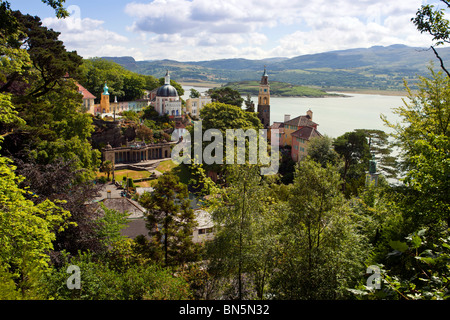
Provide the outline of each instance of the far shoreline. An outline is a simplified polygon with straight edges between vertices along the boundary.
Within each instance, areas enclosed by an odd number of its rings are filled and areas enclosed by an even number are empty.
[[[400,96],[407,97],[407,90],[389,90],[369,89],[347,88],[331,88],[327,89],[323,88],[320,89],[331,95],[327,96],[315,97],[314,98],[324,98],[339,97],[339,95],[343,95],[340,97],[349,97],[346,95],[357,94],[375,95],[392,96]],[[179,82],[181,86],[195,87],[206,88],[213,88],[224,84],[222,83],[206,82]],[[273,95],[274,97],[289,98],[313,98],[307,96],[285,96]],[[312,86],[313,89],[318,87]]]
[[[387,90],[367,89],[346,89],[344,90],[334,89],[326,92],[333,92],[345,94],[361,94],[374,95],[395,96],[402,96],[406,97],[407,95],[407,91],[405,90]]]

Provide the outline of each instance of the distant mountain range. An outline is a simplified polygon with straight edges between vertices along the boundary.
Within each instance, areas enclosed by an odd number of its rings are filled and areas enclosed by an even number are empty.
[[[265,64],[271,80],[306,86],[315,86],[327,89],[351,88],[368,89],[403,90],[403,78],[412,84],[416,81],[419,75],[427,75],[430,61],[433,61],[435,70],[439,68],[439,62],[432,51],[427,48],[410,47],[403,45],[393,45],[385,47],[381,46],[334,51],[304,55],[292,58],[275,58],[260,60],[238,59],[223,59],[219,60],[182,62],[171,60],[137,61],[132,57],[102,57],[111,60],[134,72],[160,77],[164,76],[166,69],[170,70],[171,75],[174,80],[181,83],[194,82],[200,83],[205,82],[224,83],[236,81],[260,80]],[[450,68],[450,48],[439,48],[438,52],[443,60],[447,61]]]

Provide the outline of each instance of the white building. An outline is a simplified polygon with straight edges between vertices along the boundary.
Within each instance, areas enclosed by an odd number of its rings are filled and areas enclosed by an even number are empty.
[[[177,90],[170,84],[170,76],[168,70],[165,77],[165,84],[158,89],[156,95],[154,106],[156,111],[161,115],[167,114],[171,117],[181,117],[182,113],[182,106],[181,99],[179,98]]]
[[[210,213],[204,210],[199,209],[194,211],[197,223],[197,225],[194,229],[192,241],[195,243],[201,243],[210,240],[214,239],[214,223],[212,220]]]

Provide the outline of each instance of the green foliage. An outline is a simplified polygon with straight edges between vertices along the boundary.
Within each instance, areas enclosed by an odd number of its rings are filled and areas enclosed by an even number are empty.
[[[246,107],[245,108],[246,111],[249,112],[255,112],[255,107],[253,101],[251,99],[251,95],[249,94],[247,94],[247,97],[245,101],[244,102]]]
[[[152,90],[158,87],[159,84],[156,78],[149,76],[140,75],[127,70],[115,62],[100,58],[91,58],[83,61],[81,72],[82,73],[80,82],[86,89],[97,97],[97,103],[100,99],[100,96],[103,91],[103,87],[106,81],[109,88],[110,98],[112,102],[115,96],[117,96],[118,101],[132,101],[142,97],[144,90]]]
[[[448,151],[450,144],[450,78],[443,76],[442,72],[436,73],[431,70],[431,78],[421,77],[418,94],[413,94],[407,86],[409,102],[405,101],[403,106],[394,109],[395,113],[399,115],[400,123],[391,123],[384,117],[384,122],[394,130],[393,136],[396,140],[396,144],[401,148],[401,165],[405,173],[404,182],[406,187],[403,201],[406,214],[414,217],[418,226],[437,222],[443,220],[450,224],[450,204],[448,195],[449,185],[450,164]]]
[[[97,232],[96,236],[106,248],[114,243],[118,242],[124,238],[121,234],[121,230],[125,228],[128,224],[128,219],[127,221],[128,213],[126,212],[120,212],[116,210],[109,209],[102,203],[100,206],[102,212],[100,217],[95,222],[97,226]]]
[[[220,192],[218,199],[212,206],[212,215],[216,232],[214,240],[208,244],[209,273],[216,279],[227,279],[227,290],[223,293],[233,299],[264,298],[270,276],[272,272],[275,246],[275,210],[267,201],[265,187],[261,182],[257,166],[237,166],[229,167],[229,178],[230,186]]]
[[[68,74],[75,79],[78,75],[78,69],[82,62],[82,58],[74,51],[70,52],[65,49],[63,42],[58,39],[59,33],[42,26],[42,23],[39,17],[33,17],[29,15],[23,15],[17,10],[14,15],[19,24],[19,30],[23,33],[19,38],[19,42],[22,47],[26,47],[34,67],[31,81],[28,83],[32,86],[28,91],[28,95],[35,97],[40,97],[51,91],[57,84],[60,85],[64,80],[64,76]]]
[[[27,199],[28,191],[18,187],[24,178],[15,174],[16,167],[12,165],[12,161],[0,155],[0,238],[2,244],[0,250],[0,276],[4,281],[0,288],[0,293],[5,299],[24,298],[36,298],[36,281],[41,273],[47,269],[49,258],[47,254],[53,247],[56,232],[64,230],[66,226],[66,219],[70,216],[69,212],[62,209],[48,199],[36,205]],[[1,102],[0,120],[2,124],[11,124],[15,122],[21,122],[18,118],[8,96],[0,94]],[[4,140],[0,137],[0,143]]]
[[[429,237],[428,230],[423,229],[409,235],[402,241],[391,241],[391,247],[395,250],[388,254],[397,260],[401,260],[406,269],[400,273],[393,270],[387,270],[384,265],[380,265],[381,273],[381,287],[377,289],[369,287],[362,282],[357,286],[356,290],[349,290],[360,299],[389,299],[412,300],[441,300],[450,298],[450,292],[448,287],[450,274],[450,266],[448,262],[450,261],[450,238],[447,231],[443,232],[436,242],[434,236]]]
[[[415,25],[418,30],[422,33],[427,33],[433,36],[433,41],[436,41],[436,45],[442,45],[450,41],[450,36],[449,21],[444,18],[445,14],[444,9],[435,9],[435,5],[422,5],[420,9],[416,12],[416,17],[411,19]],[[449,7],[449,3],[446,1],[442,1]]]
[[[86,253],[80,253],[77,257],[67,258],[61,268],[54,267],[41,282],[46,291],[48,298],[63,300],[177,300],[190,298],[190,290],[188,285],[183,279],[172,276],[170,272],[154,264],[144,264],[134,263],[123,268],[117,269],[107,261],[97,259],[92,254]],[[81,288],[72,290],[68,289],[66,283],[69,276],[66,271],[71,264],[80,267]]]
[[[207,105],[200,111],[200,115],[202,122],[203,130],[205,131],[209,129],[216,129],[221,130],[225,135],[226,129],[241,129],[245,130],[250,129],[258,130],[263,128],[261,122],[256,115],[246,112],[239,107],[233,105],[222,103],[212,103]]]
[[[21,293],[21,298],[31,298],[35,289],[37,276],[47,269],[49,260],[48,251],[53,249],[52,243],[55,239],[55,233],[64,229],[66,220],[71,214],[48,200],[36,205],[25,197],[28,192],[18,187],[23,178],[15,175],[15,168],[8,159],[0,156],[0,237],[2,245],[0,251],[0,267],[2,274],[8,278],[7,282],[12,286],[11,280],[15,282],[16,287]]]
[[[17,34],[5,40],[8,48],[14,52],[4,52],[15,60],[14,64],[2,65],[1,72],[6,81],[2,86],[1,91],[12,93],[10,101],[15,107],[18,117],[22,119],[3,128],[10,131],[6,137],[2,152],[24,161],[35,161],[42,164],[53,163],[57,158],[75,159],[77,169],[87,168],[85,179],[89,179],[99,164],[99,151],[92,150],[89,140],[93,129],[91,116],[80,112],[82,100],[77,88],[73,82],[65,78],[66,73],[76,77],[82,59],[74,52],[67,52],[62,42],[58,39],[59,33],[55,32],[44,27],[38,17],[25,16],[18,12],[13,12],[18,28]]]
[[[196,223],[194,213],[190,206],[190,202],[186,185],[180,183],[179,178],[175,175],[167,173],[159,177],[152,193],[145,193],[140,197],[139,201],[148,211],[146,218],[148,231],[152,241],[149,248],[153,253],[155,260],[163,262],[167,266],[179,266],[192,261],[196,261],[198,253],[198,248],[192,241],[191,237]]]
[[[200,92],[193,88],[191,89],[190,90],[190,98],[199,98],[200,96]]]
[[[389,135],[382,130],[368,129],[357,129],[354,131],[364,133],[368,142],[370,153],[374,156],[377,163],[377,167],[383,175],[389,178],[397,178],[399,172],[398,167],[397,159],[392,154],[393,143],[389,141]]]
[[[203,197],[209,195],[213,195],[218,192],[218,188],[216,184],[207,176],[202,164],[191,164],[190,167],[190,174],[191,178],[189,181],[189,188],[195,195],[199,197]]]
[[[217,141],[217,147],[222,148],[224,157],[221,163],[226,164],[226,150],[225,146],[226,140],[226,130],[236,130],[241,129],[245,131],[249,129],[254,129],[257,134],[259,129],[262,129],[262,125],[255,113],[247,112],[241,108],[236,106],[217,102],[207,104],[200,112],[200,116],[202,120],[202,136],[208,129],[216,129],[221,131],[223,140],[222,141],[223,144],[220,144],[220,140]],[[210,171],[219,172],[223,171],[226,166],[213,163],[214,164],[207,164],[203,162],[204,167],[206,171]],[[202,152],[210,143],[205,140],[204,139],[202,147]],[[189,129],[191,137],[194,137],[194,129],[192,125]],[[194,141],[192,150],[194,152],[195,145],[195,141]]]
[[[215,102],[236,106],[240,108],[242,107],[242,102],[243,104],[244,100],[241,96],[241,94],[239,91],[235,90],[230,87],[222,87],[218,88],[208,89],[207,93],[212,99]]]
[[[149,106],[143,110],[143,113],[141,117],[144,121],[144,124],[148,127],[153,130],[162,130],[172,128],[174,127],[174,124],[167,114],[162,115],[162,116],[155,110],[153,106]]]
[[[297,85],[293,85],[289,83],[275,81],[271,81],[270,86],[270,90],[271,96],[298,97],[322,97],[331,96],[331,95],[322,90]],[[259,85],[260,85],[258,81],[241,81],[237,82],[231,82],[226,84],[225,87],[229,87],[234,90],[238,91],[242,95],[252,95],[257,96],[259,93]]]
[[[280,243],[276,259],[276,271],[272,277],[270,285],[272,293],[276,299],[343,299],[346,295],[345,287],[354,283],[358,276],[358,272],[367,256],[367,243],[364,237],[357,232],[356,224],[352,219],[352,211],[347,200],[343,196],[339,189],[340,176],[336,168],[329,165],[324,168],[319,164],[310,160],[304,160],[299,163],[296,171],[296,175],[288,202],[289,208],[284,219],[280,237]]]
[[[108,160],[109,161],[103,161],[100,167],[100,170],[107,173],[107,181],[110,181],[110,174],[113,172],[114,168],[114,163]]]
[[[333,140],[331,137],[324,135],[326,136],[313,138],[309,141],[308,148],[308,156],[313,160],[319,163],[324,167],[325,167],[329,164],[333,165],[337,165],[340,159],[338,154],[333,148]]]
[[[348,197],[351,194],[357,194],[357,189],[365,184],[365,173],[368,168],[369,161],[371,158],[369,146],[364,132],[360,131],[354,131],[352,132],[348,132],[337,138],[333,142],[334,150],[344,159],[344,165],[342,170],[343,190]]]

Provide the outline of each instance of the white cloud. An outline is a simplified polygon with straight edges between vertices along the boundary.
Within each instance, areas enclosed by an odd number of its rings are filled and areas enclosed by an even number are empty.
[[[74,11],[72,17],[62,20],[51,18],[44,19],[44,24],[61,32],[61,38],[69,49],[76,49],[82,56],[121,55],[132,55],[138,60],[147,59],[206,60],[224,58],[246,58],[259,59],[280,56],[292,57],[297,55],[343,49],[400,43],[413,46],[427,46],[431,44],[430,36],[420,34],[410,20],[424,1],[420,0],[290,0],[136,0],[123,6],[125,12],[133,21],[123,27],[123,32],[114,32],[105,27],[106,23],[102,20],[87,18],[81,19],[76,6],[71,6]],[[124,36],[127,32],[136,35],[131,39]]]
[[[78,54],[86,58],[90,57],[109,56],[133,56],[137,59],[145,59],[139,49],[129,47],[129,39],[124,36],[106,29],[103,27],[104,21],[96,20],[88,18],[82,18],[72,16],[65,19],[49,18],[43,19],[43,25],[53,29],[61,33],[60,38],[68,50],[76,50]]]
[[[195,56],[201,59],[213,59],[223,57],[225,52],[229,54],[236,53],[232,57],[244,57],[251,52],[253,57],[257,52],[260,59],[275,56],[294,56],[303,54],[358,47],[367,47],[375,45],[387,45],[397,43],[409,44],[408,41],[415,40],[410,45],[427,45],[427,38],[419,34],[410,20],[423,2],[419,0],[362,0],[358,1],[350,0],[301,0],[297,1],[285,0],[191,0],[156,0],[149,3],[129,3],[124,11],[135,19],[132,30],[139,32],[162,35],[167,34],[178,35],[170,38],[172,49],[176,47],[179,49],[170,53],[172,59],[181,59],[185,51],[198,52]],[[189,43],[202,47],[199,51],[197,47],[184,48]],[[273,47],[268,50],[260,50],[262,45]],[[270,37],[263,33],[270,29]],[[203,47],[211,47],[206,52]],[[147,45],[155,45],[154,41]]]

